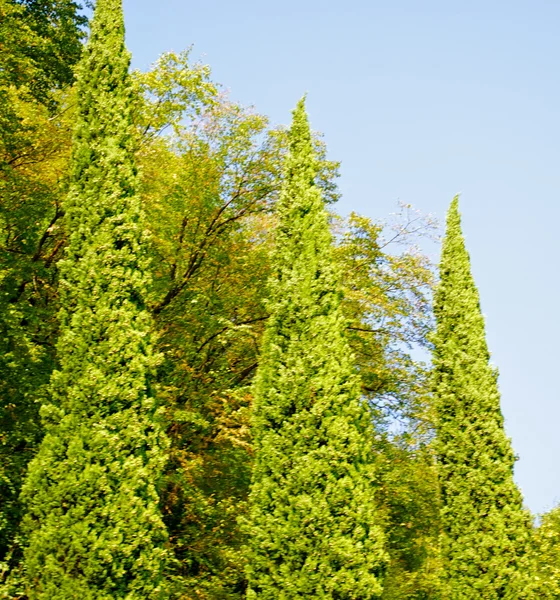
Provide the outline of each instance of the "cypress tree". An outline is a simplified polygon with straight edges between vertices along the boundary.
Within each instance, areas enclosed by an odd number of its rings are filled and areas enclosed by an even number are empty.
[[[22,508],[19,496],[29,461],[34,455],[42,437],[38,400],[53,368],[55,330],[56,294],[52,263],[60,236],[56,230],[61,183],[57,180],[61,162],[66,162],[67,116],[56,101],[56,91],[72,84],[75,66],[81,55],[83,30],[88,20],[78,14],[79,6],[69,0],[0,0],[0,237],[3,241],[0,256],[0,587],[7,572],[20,561],[19,533]]]
[[[376,511],[371,465],[371,423],[368,409],[361,399],[359,382],[345,335],[346,324],[342,314],[339,275],[333,256],[328,217],[320,191],[315,184],[317,165],[303,99],[295,109],[289,134],[290,146],[277,211],[278,221],[273,262],[276,273],[270,285],[269,313],[254,390],[253,426],[255,461],[250,501],[249,551],[247,572],[249,585],[248,598],[286,600],[298,598],[345,599],[357,598],[365,600],[380,597],[385,558],[383,540]]]
[[[50,379],[51,401],[40,409],[47,432],[36,457],[32,460],[22,494],[27,510],[23,528],[28,539],[24,562],[29,599],[134,600],[160,597],[166,534],[159,511],[156,486],[164,465],[166,438],[158,425],[150,381],[157,362],[150,333],[151,323],[145,300],[149,283],[143,216],[137,191],[129,54],[124,45],[124,27],[121,0],[98,0],[87,47],[78,69],[78,111],[74,139],[70,190],[64,208],[69,241],[66,256],[60,265],[61,331],[58,347],[60,366]]]
[[[449,598],[462,600],[512,598],[521,598],[518,590],[520,565],[526,550],[530,529],[529,517],[522,504],[522,496],[513,479],[514,456],[510,442],[505,433],[496,371],[489,363],[490,357],[485,336],[485,326],[479,303],[479,295],[471,273],[469,256],[464,245],[457,196],[450,206],[440,266],[440,282],[436,292],[434,308],[437,324],[433,340],[433,387],[437,421],[436,447],[442,503],[441,515],[442,529],[441,549]]]

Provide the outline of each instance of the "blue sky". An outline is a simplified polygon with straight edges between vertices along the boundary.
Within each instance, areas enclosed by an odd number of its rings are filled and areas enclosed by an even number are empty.
[[[542,512],[560,500],[560,391],[556,375],[560,373],[558,244],[560,223],[560,80],[558,75],[560,3],[553,1],[424,0],[358,1],[307,0],[275,2],[249,0],[201,2],[178,0],[124,0],[128,41],[135,67],[145,68],[166,50],[181,50],[194,44],[193,56],[212,66],[213,78],[230,90],[232,98],[270,116],[275,123],[289,123],[291,109],[306,91],[312,128],[324,132],[331,158],[342,161],[340,212],[354,210],[376,218],[386,218],[400,200],[443,219],[452,196],[460,191],[464,229],[487,323],[489,344],[498,367],[506,425],[519,458],[515,476],[532,511]]]

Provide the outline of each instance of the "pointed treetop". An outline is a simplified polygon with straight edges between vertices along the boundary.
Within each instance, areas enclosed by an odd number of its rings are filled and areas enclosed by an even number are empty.
[[[459,215],[459,194],[455,195],[451,202],[449,210],[449,215]]]
[[[454,196],[447,214],[447,221],[446,232],[443,242],[440,264],[440,282],[435,293],[434,304],[434,310],[438,323],[434,339],[439,339],[439,344],[443,347],[451,343],[453,332],[465,328],[465,337],[461,338],[463,343],[468,345],[471,349],[476,346],[481,357],[489,358],[489,352],[486,342],[484,318],[481,311],[479,293],[472,274],[470,258],[462,231],[461,222],[461,215],[459,211],[459,196]]]
[[[279,222],[275,232],[275,263],[287,269],[286,273],[293,273],[298,269],[312,280],[315,276],[311,266],[323,253],[330,253],[331,236],[327,213],[320,188],[316,184],[318,161],[305,107],[305,96],[297,104],[293,112],[292,123],[288,132],[289,151],[286,157],[281,192],[276,208]],[[294,293],[297,294],[298,278],[294,279]]]
[[[441,492],[442,555],[444,580],[450,587],[447,596],[455,598],[483,598],[490,600],[501,598],[520,598],[518,587],[523,585],[522,559],[531,530],[530,517],[523,508],[522,496],[513,479],[514,454],[504,428],[496,371],[491,365],[479,295],[471,270],[469,256],[462,233],[459,200],[456,195],[449,208],[440,266],[440,281],[434,298],[434,309],[437,325],[433,338],[433,401],[436,412],[436,448]]]
[[[290,172],[295,168],[304,169],[308,168],[316,170],[316,161],[313,150],[311,131],[305,106],[306,96],[303,96],[298,102],[295,108],[292,112],[293,117],[289,131],[290,153],[288,160],[288,169]]]
[[[447,230],[459,228],[459,234],[461,229],[461,215],[459,211],[459,195],[456,195],[451,202],[447,215]]]
[[[292,122],[288,132],[289,150],[285,165],[285,177],[278,207],[279,214],[296,210],[305,213],[310,210],[323,211],[323,202],[321,194],[315,185],[315,181],[318,169],[318,165],[308,118],[305,106],[306,96],[300,99],[292,113]]]
[[[371,420],[368,408],[361,400],[360,385],[345,334],[347,324],[343,313],[338,261],[334,256],[328,214],[316,179],[318,164],[303,97],[294,110],[280,198],[276,206],[278,220],[272,264],[274,273],[269,286],[268,317],[254,388],[252,427],[255,452],[255,462],[250,500],[250,555],[247,565],[249,588],[246,598],[323,598],[356,598],[372,600],[381,594],[380,578],[385,568],[383,538],[374,498],[371,447]]]
[[[133,118],[133,90],[129,71],[131,58],[126,46],[122,0],[97,0],[89,38],[77,72],[78,111],[76,117],[73,152],[74,176],[76,182],[83,180],[76,189],[81,195],[82,184],[93,179],[106,186],[114,185],[127,195],[133,195],[135,188],[135,167],[132,159],[135,142]],[[83,199],[77,203],[78,213],[84,205]],[[99,196],[99,188],[95,193],[100,198],[108,195],[104,192]],[[119,174],[114,178],[112,168]],[[92,186],[85,186],[92,192]],[[127,165],[126,169],[121,168],[123,164]]]
[[[443,242],[440,268],[442,277],[446,274],[450,274],[450,270],[458,276],[464,278],[464,282],[471,288],[471,293],[475,295],[478,302],[478,293],[472,277],[469,254],[467,250],[462,230],[461,219],[461,215],[459,211],[459,195],[456,195],[451,202],[447,215],[446,232]]]
[[[310,128],[306,108],[306,95],[304,95],[298,102],[292,112],[292,117],[293,117],[290,131],[297,132],[310,139]]]

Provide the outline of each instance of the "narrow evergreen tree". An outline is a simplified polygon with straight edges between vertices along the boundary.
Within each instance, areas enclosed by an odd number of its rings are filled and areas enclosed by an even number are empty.
[[[327,214],[320,192],[315,183],[317,165],[303,99],[295,109],[290,134],[290,147],[279,204],[274,263],[276,274],[271,283],[268,320],[254,391],[253,431],[256,456],[251,494],[248,565],[249,598],[270,599],[371,599],[379,597],[385,558],[382,535],[376,511],[371,468],[371,428],[368,409],[361,400],[359,383],[345,336],[338,271],[332,256],[332,243]]]
[[[134,160],[134,136],[131,111],[132,90],[129,78],[129,54],[124,45],[124,27],[121,0],[98,0],[88,44],[78,70],[78,113],[74,140],[71,188],[64,207],[69,246],[61,267],[61,333],[58,345],[60,368],[51,379],[52,402],[41,409],[47,433],[30,467],[22,495],[27,507],[25,530],[28,540],[24,563],[29,599],[136,600],[160,597],[166,533],[159,512],[156,485],[164,465],[166,439],[157,424],[150,379],[157,361],[150,335],[151,321],[144,302],[149,283],[141,205],[136,192],[137,176]]]
[[[454,600],[520,598],[519,583],[521,561],[525,552],[530,530],[529,517],[522,504],[522,496],[513,479],[514,454],[505,432],[495,369],[489,363],[490,357],[485,336],[485,326],[479,303],[479,296],[470,269],[470,260],[462,236],[458,201],[455,197],[449,210],[440,268],[440,283],[436,293],[434,309],[438,327],[434,336],[433,373],[434,396],[437,418],[437,437],[436,444],[442,504],[442,551],[449,598]]]
[[[55,245],[59,240],[56,230],[60,186],[54,183],[61,159],[65,154],[66,131],[65,116],[55,100],[56,91],[72,84],[74,70],[82,50],[83,25],[88,22],[79,12],[80,7],[70,0],[0,0],[0,237],[3,241],[0,253],[0,587],[7,571],[13,569],[20,559],[19,534],[21,514],[20,491],[29,464],[42,438],[38,401],[40,391],[48,383],[53,366],[54,314],[56,310],[56,294],[50,256],[56,255]]]

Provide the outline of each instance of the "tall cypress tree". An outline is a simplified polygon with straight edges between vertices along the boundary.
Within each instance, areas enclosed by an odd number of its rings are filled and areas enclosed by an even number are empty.
[[[20,491],[29,461],[35,453],[42,436],[37,401],[42,389],[49,380],[55,354],[53,349],[55,297],[50,255],[54,256],[58,237],[55,224],[58,215],[59,185],[53,184],[56,163],[65,155],[65,117],[56,110],[55,91],[72,84],[75,66],[81,55],[83,30],[88,20],[78,14],[79,6],[70,0],[0,0],[0,237],[3,241],[0,256],[0,586],[6,571],[20,561],[19,530],[21,514]],[[53,140],[48,134],[54,131],[61,134]]]
[[[29,598],[34,599],[133,600],[160,597],[166,533],[159,512],[156,485],[164,465],[166,439],[157,424],[150,380],[157,361],[150,334],[151,322],[145,303],[149,281],[143,218],[137,191],[132,114],[132,90],[129,74],[129,54],[124,45],[124,27],[121,0],[97,0],[90,39],[78,70],[78,113],[74,140],[71,188],[64,207],[69,246],[61,267],[61,333],[58,345],[60,367],[51,378],[51,402],[40,409],[47,433],[30,467],[22,495],[28,509],[24,527],[29,540],[24,563]]]
[[[289,134],[290,146],[279,203],[274,264],[276,275],[271,283],[268,319],[254,391],[253,431],[256,456],[251,494],[248,565],[249,598],[270,599],[320,598],[327,599],[373,599],[380,595],[385,556],[375,504],[371,465],[371,428],[368,410],[361,399],[359,383],[345,336],[345,321],[342,314],[339,276],[332,254],[332,243],[327,214],[321,194],[315,183],[317,165],[303,99],[295,109]]]
[[[437,453],[442,505],[442,551],[449,598],[465,600],[520,598],[519,584],[520,568],[530,531],[529,517],[522,504],[522,496],[513,479],[514,454],[504,429],[496,371],[489,363],[490,357],[485,336],[485,326],[479,303],[479,296],[471,273],[469,256],[465,247],[456,196],[450,207],[440,266],[440,281],[435,298],[436,332],[434,336],[433,373],[434,396],[437,418]]]

